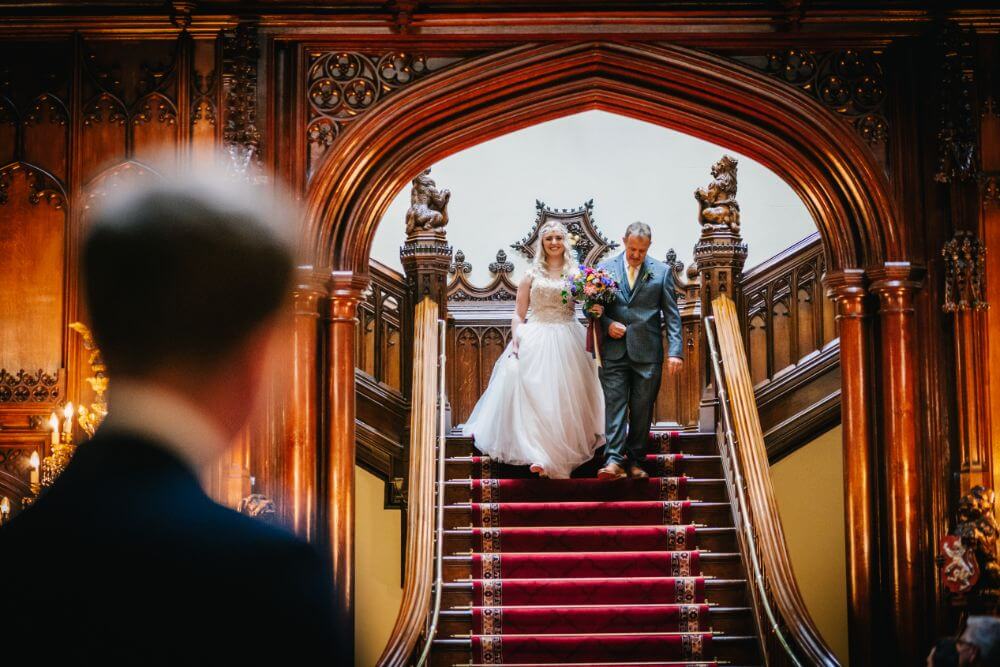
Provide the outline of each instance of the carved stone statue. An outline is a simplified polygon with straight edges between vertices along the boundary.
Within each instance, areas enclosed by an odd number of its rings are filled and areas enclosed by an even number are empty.
[[[410,235],[421,230],[429,230],[446,227],[448,221],[447,205],[450,198],[450,191],[446,189],[438,190],[435,181],[429,176],[431,169],[429,168],[412,180],[411,203],[406,216],[406,233]]]
[[[735,198],[737,191],[737,160],[727,155],[722,157],[712,168],[711,172],[714,179],[707,188],[700,188],[695,191],[694,195],[699,204],[699,222],[704,226],[721,227],[726,225],[733,234],[738,234],[740,230],[740,215],[739,206]]]

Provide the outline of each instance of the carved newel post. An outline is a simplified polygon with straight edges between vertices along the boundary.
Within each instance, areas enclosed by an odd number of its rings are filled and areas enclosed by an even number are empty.
[[[747,247],[740,233],[740,210],[736,200],[737,186],[737,160],[727,155],[722,157],[712,168],[713,181],[705,188],[696,189],[694,195],[699,205],[699,222],[702,226],[702,233],[694,251],[694,260],[699,277],[700,287],[701,312],[703,316],[711,314],[711,300],[720,294],[727,294],[734,302],[743,321],[745,311],[741,289],[742,272],[747,256]],[[707,368],[708,358],[706,353],[702,362],[707,365],[702,377],[707,379],[707,388],[702,401],[702,428],[714,429],[714,406],[715,394],[712,372]]]
[[[958,434],[960,458],[960,484],[963,493],[978,485],[991,486],[990,412],[987,394],[987,355],[985,311],[988,306],[984,293],[985,247],[973,233],[959,231],[942,249],[946,272],[943,310],[953,314],[955,350],[956,398],[958,409]]]
[[[438,317],[445,318],[447,308],[447,282],[452,250],[448,243],[445,229],[448,222],[447,206],[450,198],[450,191],[446,189],[439,190],[428,169],[412,180],[411,203],[406,216],[406,240],[400,251],[401,260],[405,272],[412,301],[415,307],[427,295],[438,304]]]

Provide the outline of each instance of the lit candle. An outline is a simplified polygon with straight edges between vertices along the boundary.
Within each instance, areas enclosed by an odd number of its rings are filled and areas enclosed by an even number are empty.
[[[49,425],[52,430],[51,437],[51,444],[55,445],[59,445],[59,421],[58,417],[54,411],[50,416],[49,421]]]
[[[33,485],[39,485],[39,476],[40,458],[38,452],[34,451],[30,458],[31,471],[30,474],[30,483]]]
[[[72,433],[72,424],[74,412],[74,408],[72,402],[68,402],[65,406],[63,411],[64,415],[63,430],[66,433]]]

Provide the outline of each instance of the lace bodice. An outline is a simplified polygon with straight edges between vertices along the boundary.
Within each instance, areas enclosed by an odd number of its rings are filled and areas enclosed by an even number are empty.
[[[528,322],[551,323],[571,322],[575,320],[575,303],[571,300],[563,304],[562,293],[565,287],[565,279],[561,277],[551,278],[543,274],[540,270],[532,269],[532,282],[530,292],[530,302],[528,318]]]

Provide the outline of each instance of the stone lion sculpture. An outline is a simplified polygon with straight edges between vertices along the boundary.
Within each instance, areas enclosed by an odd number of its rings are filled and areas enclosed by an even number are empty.
[[[408,235],[421,230],[428,230],[445,227],[448,222],[447,206],[450,198],[450,191],[446,189],[438,190],[435,181],[429,176],[431,169],[429,168],[412,180],[411,203],[406,216],[406,231]]]
[[[695,191],[694,195],[699,204],[699,222],[704,226],[728,227],[733,234],[740,232],[740,215],[739,206],[735,198],[737,191],[737,160],[729,156],[724,156],[712,167],[711,172],[714,179],[707,188],[700,188]]]

